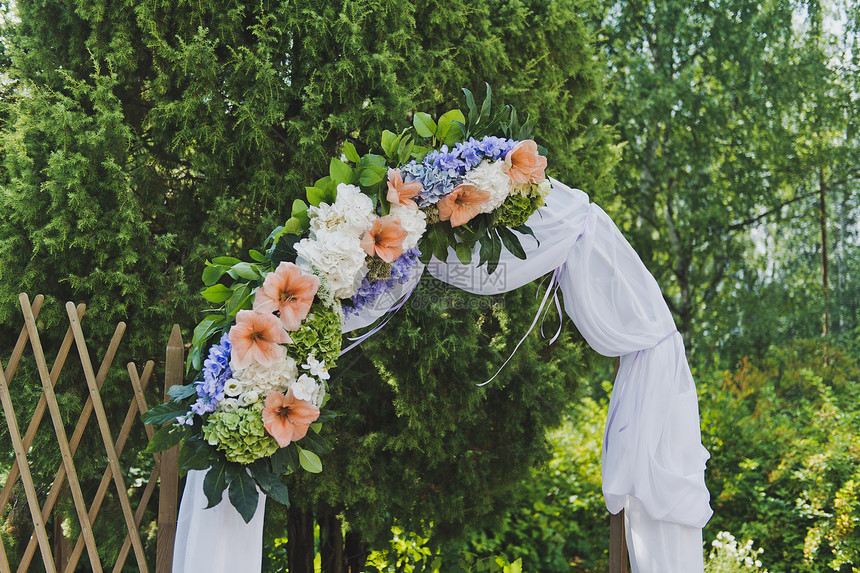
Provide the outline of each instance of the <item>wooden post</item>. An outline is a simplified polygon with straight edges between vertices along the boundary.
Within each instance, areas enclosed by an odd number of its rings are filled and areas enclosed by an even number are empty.
[[[610,515],[610,540],[609,563],[609,573],[628,573],[628,552],[625,534],[624,513],[624,509],[617,514]]]
[[[178,446],[161,453],[161,481],[159,497],[156,573],[170,573],[172,569],[173,554],[176,529],[178,498]],[[168,391],[171,386],[182,385],[184,374],[184,350],[179,325],[174,325],[167,346],[165,372],[165,400],[169,399]]]

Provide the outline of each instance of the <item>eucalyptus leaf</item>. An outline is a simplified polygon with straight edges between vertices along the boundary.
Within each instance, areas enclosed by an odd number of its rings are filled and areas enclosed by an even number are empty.
[[[262,252],[252,249],[249,252],[250,257],[255,261],[261,263],[266,261],[266,259]]]

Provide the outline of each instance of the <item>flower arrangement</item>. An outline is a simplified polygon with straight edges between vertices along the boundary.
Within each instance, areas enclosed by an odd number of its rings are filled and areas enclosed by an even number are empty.
[[[224,492],[247,522],[257,509],[257,487],[279,503],[288,504],[288,490],[281,477],[295,471],[321,472],[321,455],[330,449],[322,436],[323,424],[336,418],[327,408],[330,373],[340,353],[344,314],[357,314],[396,286],[410,281],[432,255],[445,261],[450,247],[465,265],[476,255],[492,274],[497,267],[502,245],[519,258],[526,256],[515,231],[531,234],[525,222],[542,204],[551,187],[545,176],[546,154],[531,138],[532,122],[521,124],[510,105],[493,116],[490,86],[480,109],[467,89],[468,118],[461,110],[451,110],[435,120],[427,113],[415,113],[412,126],[397,134],[385,130],[379,143],[383,154],[359,154],[352,142],[344,142],[341,157],[330,160],[329,174],[305,189],[307,201],[295,200],[288,221],[270,233],[261,250],[250,250],[251,262],[223,256],[206,262],[203,296],[216,306],[195,328],[187,368],[196,373],[191,384],[170,388],[170,400],[143,415],[146,423],[166,423],[149,442],[148,451],[159,451],[180,444],[180,472],[208,469],[203,486],[210,507],[220,502]]]

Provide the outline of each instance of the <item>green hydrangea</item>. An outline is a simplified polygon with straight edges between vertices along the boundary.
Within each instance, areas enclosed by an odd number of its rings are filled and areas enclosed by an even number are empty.
[[[292,357],[301,363],[310,354],[314,354],[317,359],[325,362],[327,368],[333,368],[341,350],[342,326],[342,315],[337,311],[318,302],[313,304],[308,315],[298,330],[289,333],[293,341],[292,345],[287,346],[288,352]]]
[[[263,405],[260,401],[248,407],[239,408],[231,412],[215,412],[210,415],[203,427],[204,436],[208,443],[223,451],[228,461],[244,464],[249,464],[258,459],[270,456],[279,448],[278,444],[265,429],[262,418]]]
[[[543,198],[539,195],[526,196],[520,195],[509,195],[499,209],[499,215],[497,221],[497,225],[508,226],[506,227],[515,228],[525,224],[529,217],[540,207],[544,204]]]

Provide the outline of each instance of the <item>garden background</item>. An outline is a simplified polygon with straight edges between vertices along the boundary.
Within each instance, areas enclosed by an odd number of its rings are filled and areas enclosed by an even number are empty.
[[[722,569],[731,549],[718,550],[710,569],[785,572],[860,571],[860,92],[860,7],[847,0],[696,1],[488,0],[472,3],[389,0],[199,0],[19,0],[0,2],[0,356],[7,357],[18,333],[18,292],[47,295],[39,326],[61,325],[65,300],[89,303],[88,335],[98,350],[121,319],[130,326],[118,363],[160,357],[174,321],[189,335],[203,308],[200,277],[206,260],[224,254],[243,256],[289,215],[289,208],[350,139],[363,151],[379,141],[382,130],[407,128],[415,111],[441,112],[463,104],[463,86],[478,94],[492,84],[494,97],[537,119],[536,139],[549,149],[549,174],[590,194],[617,223],[659,282],[686,342],[699,392],[703,440],[712,457],[706,475],[715,514],[705,530],[705,552],[723,530],[762,549],[753,560]],[[482,571],[504,566],[531,572],[606,571],[609,526],[600,491],[599,456],[614,363],[589,351],[569,321],[553,346],[533,333],[494,382],[478,389],[506,359],[537,311],[536,284],[504,296],[482,298],[456,292],[426,276],[411,302],[383,331],[341,360],[333,378],[331,407],[343,414],[329,431],[324,473],[292,481],[292,508],[267,506],[264,571],[342,571],[339,550],[370,571]],[[31,532],[22,491],[0,522],[0,535],[12,562]],[[101,478],[101,442],[93,432],[76,458],[85,492]],[[30,453],[35,478],[48,485],[59,457],[45,432]],[[123,541],[107,509],[95,526],[106,562]],[[61,406],[72,424],[87,392],[62,380]],[[39,399],[37,377],[13,395],[19,411]],[[13,460],[9,435],[0,433],[0,483]],[[142,456],[124,461],[133,486],[152,463]],[[122,409],[118,375],[104,386],[105,401]],[[74,510],[68,501],[59,518],[68,536],[78,531]]]

